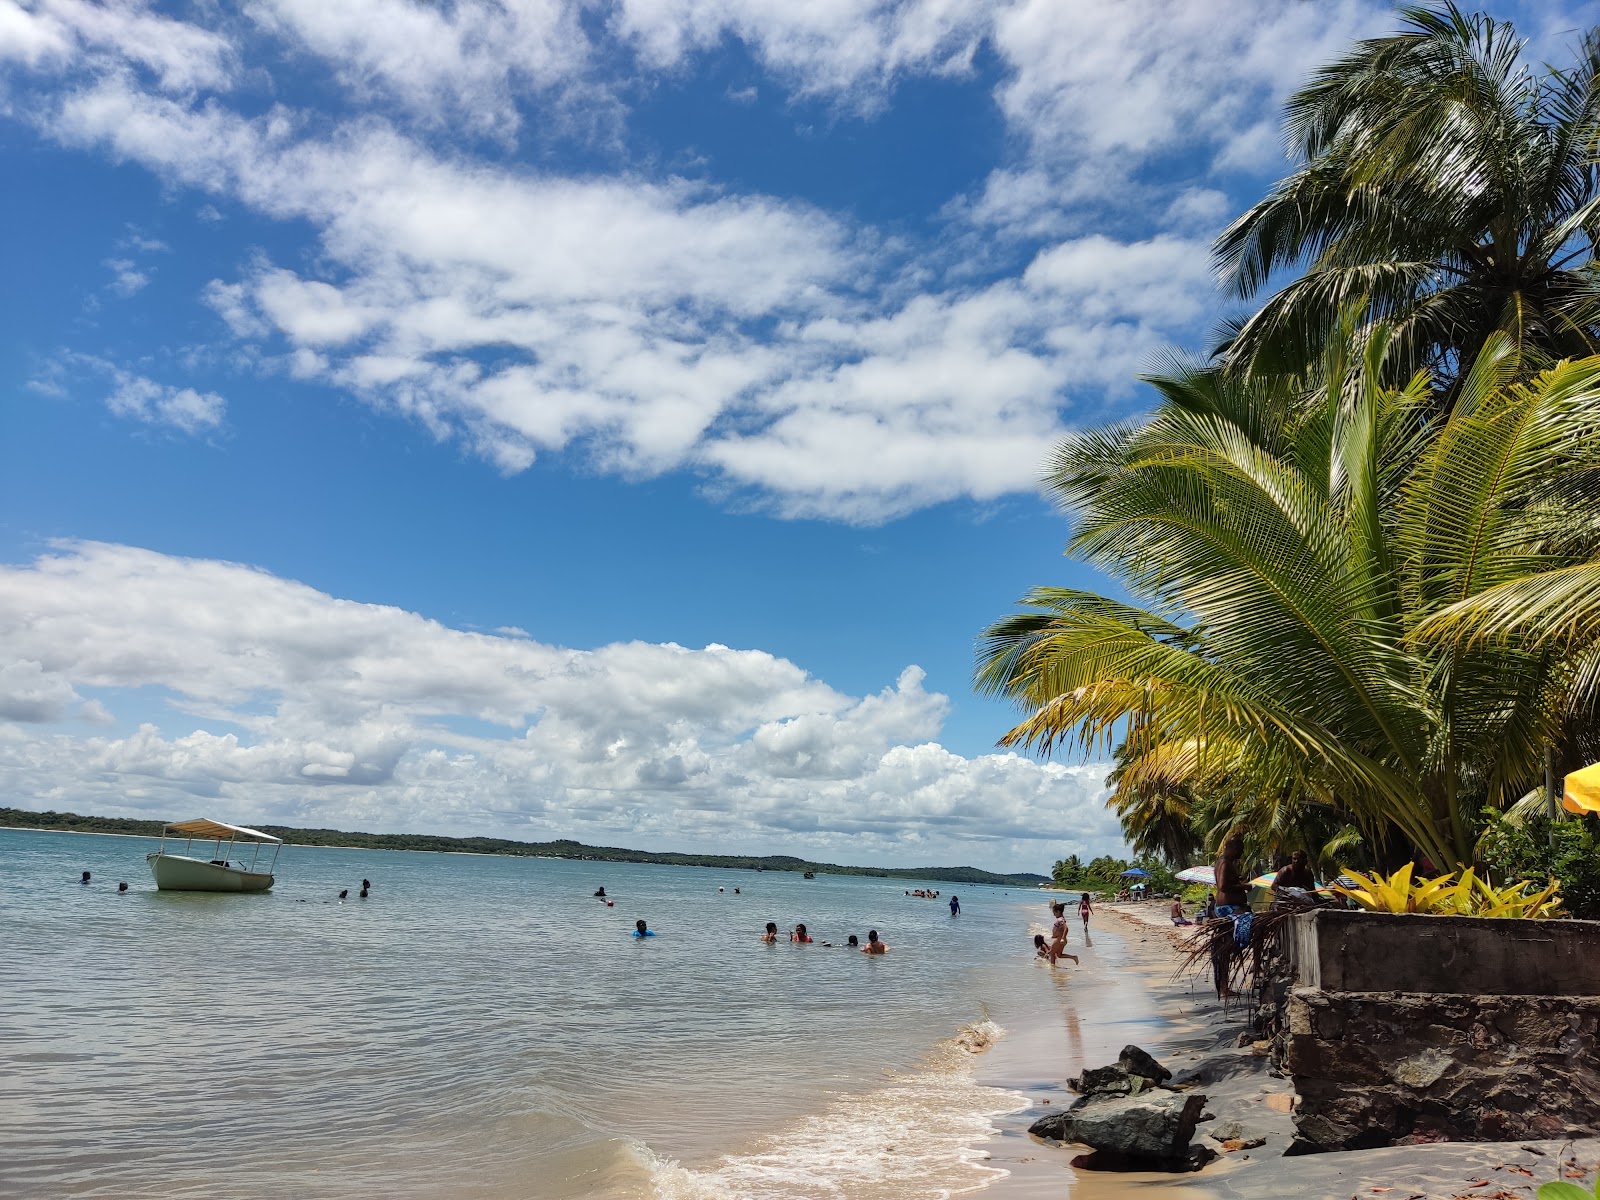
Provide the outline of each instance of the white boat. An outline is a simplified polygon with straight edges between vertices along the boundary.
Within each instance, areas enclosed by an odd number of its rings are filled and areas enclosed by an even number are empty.
[[[163,828],[160,848],[146,856],[158,889],[215,892],[265,892],[273,886],[276,857],[281,847],[281,839],[257,830],[202,818],[166,824]],[[210,857],[197,857],[192,853],[194,840],[200,840],[202,854],[206,840],[214,843]],[[264,844],[274,847],[271,861],[262,869],[258,869],[259,856]],[[169,835],[176,841],[184,838],[183,853],[168,852],[166,845]],[[236,844],[241,838],[244,842],[238,848],[239,858],[234,858]],[[253,846],[247,866],[243,854]]]

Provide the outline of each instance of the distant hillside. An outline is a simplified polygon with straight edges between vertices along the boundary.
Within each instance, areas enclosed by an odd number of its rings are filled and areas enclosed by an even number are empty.
[[[265,825],[258,827],[290,844],[368,849],[490,854],[613,862],[655,863],[669,865],[814,873],[1032,887],[1047,881],[1047,876],[1029,873],[1001,874],[970,867],[887,868],[846,866],[814,862],[790,856],[741,856],[639,851],[615,847],[596,847],[565,839],[549,842],[526,842],[494,838],[460,838],[423,834],[381,834]],[[162,823],[158,821],[0,808],[0,826],[75,832],[160,836]]]

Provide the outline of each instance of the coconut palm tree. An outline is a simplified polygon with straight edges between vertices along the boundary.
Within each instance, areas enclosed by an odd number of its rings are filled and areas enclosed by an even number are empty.
[[[1600,357],[1558,364],[1521,383],[1517,341],[1492,334],[1441,416],[1426,372],[1392,387],[1394,345],[1382,326],[1357,332],[1348,323],[1326,347],[1318,370],[1302,379],[1190,367],[1151,379],[1163,399],[1150,420],[1072,435],[1060,446],[1047,484],[1075,519],[1068,551],[1109,573],[1137,603],[1064,588],[1038,588],[1024,599],[1027,610],[994,623],[980,641],[977,687],[1012,698],[1030,714],[1002,740],[1039,750],[1122,748],[1130,770],[1200,785],[1224,775],[1239,789],[1319,806],[1364,831],[1388,832],[1441,867],[1472,861],[1477,813],[1520,797],[1542,771],[1546,745],[1566,736],[1571,718],[1600,696],[1600,673],[1567,653],[1523,638],[1419,642],[1416,631],[1432,616],[1530,575],[1571,566],[1551,536],[1575,501],[1547,468],[1561,454],[1573,472],[1600,473]]]
[[[1353,304],[1393,324],[1391,364],[1403,372],[1426,365],[1447,388],[1464,374],[1479,346],[1497,329],[1526,344],[1524,351],[1576,357],[1600,351],[1600,275],[1594,260],[1600,212],[1600,33],[1590,29],[1567,70],[1529,71],[1513,26],[1449,6],[1405,9],[1398,34],[1358,43],[1349,54],[1321,69],[1287,102],[1286,135],[1300,165],[1219,237],[1214,252],[1225,286],[1239,299],[1250,300],[1280,271],[1304,271],[1234,329],[1223,349],[1226,361],[1249,370],[1301,370],[1315,360],[1343,311]]]

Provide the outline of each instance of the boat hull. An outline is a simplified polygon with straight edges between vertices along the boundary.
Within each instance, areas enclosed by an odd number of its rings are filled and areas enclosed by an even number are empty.
[[[151,852],[147,858],[158,890],[221,892],[265,892],[273,886],[274,876],[269,872],[250,871],[184,856]]]

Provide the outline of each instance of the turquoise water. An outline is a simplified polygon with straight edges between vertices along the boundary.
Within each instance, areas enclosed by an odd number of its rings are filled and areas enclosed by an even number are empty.
[[[0,1194],[36,1196],[559,1197],[934,1196],[979,1186],[993,1177],[978,1148],[1016,1096],[976,1083],[969,1053],[947,1040],[970,1024],[1036,1008],[1041,984],[1024,931],[1040,900],[1028,892],[929,884],[960,895],[964,914],[904,894],[916,882],[545,860],[285,847],[274,892],[261,896],[157,893],[147,872],[145,839],[0,830],[0,993],[6,1005],[0,1027]],[[806,922],[820,944],[766,946],[757,941],[765,922]],[[882,959],[821,945],[872,926],[892,948]],[[627,934],[642,916],[660,935],[640,943]],[[617,903],[608,908],[590,897],[603,884]],[[355,899],[362,877],[374,882],[370,900]]]

